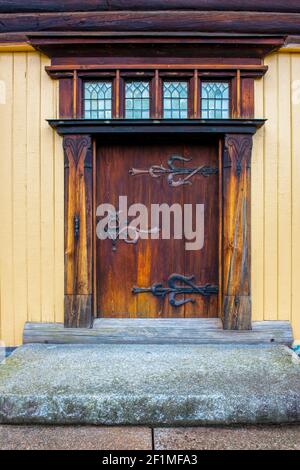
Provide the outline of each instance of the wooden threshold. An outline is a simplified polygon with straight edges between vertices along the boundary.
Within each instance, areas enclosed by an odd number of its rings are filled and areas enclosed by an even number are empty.
[[[202,344],[282,344],[289,346],[293,343],[293,335],[290,323],[286,321],[271,321],[253,322],[251,330],[223,330],[221,319],[214,319],[96,319],[92,328],[64,328],[63,323],[26,323],[24,328],[23,343],[74,344]]]

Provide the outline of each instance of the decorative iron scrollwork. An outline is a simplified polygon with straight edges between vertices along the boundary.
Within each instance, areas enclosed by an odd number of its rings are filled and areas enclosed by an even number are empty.
[[[112,241],[112,251],[116,251],[117,246],[117,240],[122,240],[128,244],[136,244],[140,238],[142,234],[146,233],[149,234],[160,232],[158,228],[152,228],[148,230],[143,230],[138,228],[134,226],[128,225],[128,221],[124,221],[120,224],[120,212],[109,212],[108,217],[108,221],[103,231],[107,234],[107,238]]]
[[[120,239],[121,233],[129,227],[127,225],[121,229],[119,217],[119,213],[117,212],[111,212],[108,216],[108,222],[104,229],[104,230],[107,234],[107,238],[109,238],[112,242],[112,250],[116,252],[116,248],[117,240]],[[139,236],[138,232],[136,232],[135,236],[133,239],[129,239],[125,238],[123,242],[130,244],[130,243],[134,244],[138,242]]]
[[[153,165],[148,169],[143,169],[131,168],[128,173],[133,176],[145,174],[149,174],[152,178],[158,178],[163,175],[167,175],[167,180],[170,186],[175,187],[187,184],[193,184],[190,180],[193,176],[197,174],[201,175],[205,177],[218,173],[218,168],[204,165],[197,167],[191,168],[183,167],[179,167],[173,164],[177,161],[182,162],[188,162],[192,160],[192,158],[184,158],[184,157],[175,155],[170,158],[167,163],[168,167],[167,168],[162,165]],[[186,175],[182,178],[180,177],[175,180],[174,177],[184,175]]]
[[[132,294],[148,293],[146,292],[152,293],[155,297],[165,298],[168,294],[170,306],[179,307],[189,302],[195,303],[195,300],[191,298],[188,298],[180,300],[176,300],[176,295],[195,294],[199,294],[205,297],[208,297],[214,294],[218,294],[218,286],[214,285],[208,284],[201,286],[197,286],[192,282],[195,278],[195,276],[184,276],[180,274],[171,274],[168,279],[167,283],[167,287],[164,287],[163,284],[158,283],[154,283],[151,287],[132,287]]]

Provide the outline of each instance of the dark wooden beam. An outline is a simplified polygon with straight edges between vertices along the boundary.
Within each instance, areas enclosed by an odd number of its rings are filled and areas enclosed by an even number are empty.
[[[205,58],[209,64],[215,57],[215,64],[222,65],[230,59],[241,58],[241,66],[246,60],[250,63],[251,59],[261,59],[269,53],[278,49],[284,44],[284,37],[276,35],[237,34],[223,34],[180,32],[161,32],[149,31],[139,32],[133,31],[112,33],[108,31],[99,33],[91,31],[78,33],[72,32],[59,32],[35,33],[28,36],[31,45],[56,61],[61,58],[66,62],[66,58],[74,58],[75,62],[79,64],[88,58],[90,64],[96,64],[95,60],[99,59],[102,64],[111,63],[111,58],[115,57],[116,61],[120,60],[129,65],[134,61],[138,63],[142,57],[151,64],[160,61],[170,60],[175,57],[186,65],[192,59],[197,62],[201,58]]]
[[[0,12],[9,13],[40,12],[64,12],[87,11],[142,10],[197,10],[242,11],[258,11],[281,12],[300,12],[300,5],[298,0],[290,0],[286,2],[279,0],[193,0],[134,0],[66,0],[62,2],[55,0],[30,0],[26,1],[22,0],[2,0],[0,6]]]
[[[156,11],[120,11],[61,13],[4,13],[0,14],[0,33],[47,31],[179,31],[224,32],[274,34],[300,34],[300,13],[245,12],[235,11],[194,11],[191,15],[191,11]]]
[[[210,134],[221,135],[226,133],[245,134],[254,134],[264,123],[265,119],[190,119],[170,120],[166,119],[156,120],[132,120],[128,119],[100,120],[76,119],[49,119],[48,122],[60,135],[79,134],[101,135],[102,139],[111,135],[123,135],[132,133],[141,135],[154,134]]]

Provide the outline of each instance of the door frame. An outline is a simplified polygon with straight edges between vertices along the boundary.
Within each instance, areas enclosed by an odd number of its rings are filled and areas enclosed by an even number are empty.
[[[69,36],[63,32],[28,35],[30,45],[51,58],[51,64],[45,67],[50,77],[59,81],[58,120],[49,120],[49,124],[63,137],[65,162],[65,327],[90,327],[93,320],[93,241],[92,237],[93,187],[93,138],[105,140],[110,135],[118,136],[132,133],[144,135],[181,133],[186,136],[205,133],[216,134],[222,139],[222,194],[221,249],[222,253],[221,286],[221,316],[225,329],[251,329],[251,273],[250,216],[251,208],[250,191],[252,136],[265,121],[254,119],[254,81],[266,73],[267,67],[262,60],[267,54],[280,48],[284,42],[284,36],[225,34],[221,31],[216,34],[199,34],[195,31],[170,31],[166,25],[159,24],[156,31],[130,31],[119,33],[75,33]],[[133,73],[140,77],[149,74],[153,77],[154,91],[151,118],[143,120],[123,119],[122,100],[122,80]],[[190,76],[192,97],[188,119],[174,120],[164,119],[162,109],[162,80],[166,73],[177,77]],[[109,76],[113,83],[113,114],[110,120],[84,119],[83,106],[83,84],[85,80],[99,80]],[[231,119],[201,119],[201,81],[206,79],[217,80],[229,80],[231,84]]]
[[[112,133],[115,137],[132,134],[149,135],[171,135],[175,132],[185,137],[204,134],[217,135],[222,143],[220,150],[220,157],[222,161],[222,170],[220,174],[222,189],[220,200],[221,209],[220,215],[220,313],[224,329],[251,329],[251,257],[250,226],[251,208],[250,191],[252,136],[265,120],[250,119],[206,120],[164,121],[150,120],[145,121],[125,120],[102,121],[75,119],[47,121],[63,138],[65,161],[65,327],[91,327],[95,303],[94,294],[95,259],[94,244],[95,222],[93,218],[95,199],[95,194],[93,181],[95,172],[95,140],[105,142]]]

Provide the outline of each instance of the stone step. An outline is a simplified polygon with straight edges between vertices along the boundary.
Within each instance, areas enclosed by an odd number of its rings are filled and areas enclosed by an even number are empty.
[[[168,425],[182,425],[189,426],[214,424],[292,423],[300,420],[300,360],[288,347],[277,345],[132,345],[127,344],[75,345],[55,345],[33,344],[20,347],[0,365],[0,423],[21,423],[124,425],[147,425],[151,426]]]

